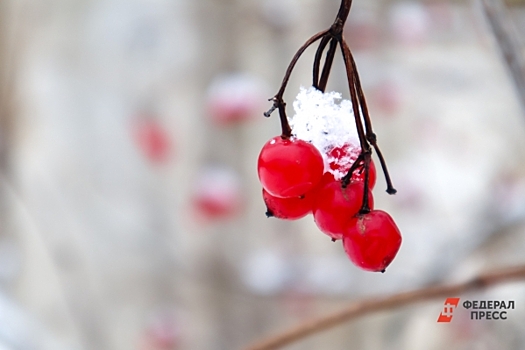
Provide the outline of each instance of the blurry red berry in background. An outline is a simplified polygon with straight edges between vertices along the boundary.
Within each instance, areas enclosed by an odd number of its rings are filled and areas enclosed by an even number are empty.
[[[200,173],[196,183],[193,198],[192,197],[193,206],[199,218],[208,221],[230,218],[234,216],[240,212],[243,202],[242,197],[240,180],[236,173],[231,169],[220,167],[207,167]]]
[[[159,122],[152,118],[143,118],[135,123],[134,128],[134,136],[138,146],[142,152],[151,162],[158,163],[163,163],[167,161],[171,150],[171,142],[170,137],[166,130],[159,123]]]
[[[140,347],[140,350],[174,350],[178,348],[181,342],[181,333],[180,326],[172,315],[160,315],[150,323],[146,329],[144,338]]]
[[[395,113],[400,109],[402,101],[401,100],[401,87],[393,81],[385,80],[377,85],[372,91],[371,98],[372,96],[371,102],[379,108],[383,113],[391,115]]]
[[[207,106],[207,111],[212,121],[217,124],[226,125],[246,121],[261,115],[262,106],[261,103],[266,100],[263,82],[256,78],[247,74],[235,73],[218,76],[211,84],[208,89]]]

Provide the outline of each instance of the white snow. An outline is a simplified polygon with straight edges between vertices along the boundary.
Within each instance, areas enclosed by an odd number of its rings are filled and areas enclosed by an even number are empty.
[[[334,158],[327,155],[328,152],[335,147],[342,147],[349,144],[352,150],[351,156],[338,159],[338,164],[343,168],[348,169],[350,164],[356,159],[360,151],[359,142],[351,101],[343,99],[340,93],[336,92],[328,92],[324,93],[313,87],[307,88],[302,87],[293,104],[295,114],[290,121],[290,125],[292,128],[292,133],[298,138],[311,143],[320,151],[325,161],[325,170],[332,172],[337,179],[341,179],[345,174],[340,171],[334,171],[327,166]]]

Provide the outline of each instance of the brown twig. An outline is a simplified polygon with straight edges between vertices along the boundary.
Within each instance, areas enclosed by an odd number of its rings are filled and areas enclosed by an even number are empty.
[[[513,79],[523,108],[525,109],[525,58],[523,44],[519,42],[515,29],[512,25],[512,21],[508,13],[506,6],[502,0],[481,0],[482,6],[489,22],[498,45]]]
[[[280,88],[278,92],[271,100],[273,100],[274,104],[270,110],[264,114],[267,118],[276,109],[278,109],[281,123],[282,133],[282,138],[289,138],[291,135],[291,129],[288,122],[285,109],[286,105],[283,99],[283,96],[290,77],[293,70],[297,62],[301,56],[307,48],[318,40],[322,38],[328,31],[323,31],[316,34],[309,39],[297,52],[292,59],[287,69]]]
[[[521,280],[525,279],[525,264],[520,266],[510,267],[490,272],[482,273],[475,277],[465,282],[449,285],[441,285],[428,287],[408,292],[401,293],[389,296],[371,298],[355,301],[342,310],[326,316],[312,319],[298,325],[273,336],[267,338],[253,344],[245,348],[247,350],[271,350],[280,348],[319,332],[333,327],[361,316],[380,311],[384,311],[399,308],[408,305],[433,299],[457,296],[465,292],[484,288],[498,284],[516,280]]]
[[[320,66],[322,55],[325,49],[331,38],[328,36],[324,36],[321,41],[317,50],[314,58],[313,73],[313,84],[312,84],[315,88],[319,89],[319,76]]]

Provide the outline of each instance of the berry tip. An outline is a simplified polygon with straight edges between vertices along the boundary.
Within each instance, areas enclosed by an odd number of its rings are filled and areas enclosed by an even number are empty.
[[[388,188],[386,191],[388,194],[393,195],[397,193],[397,190],[394,188]]]
[[[267,209],[267,212],[266,210],[265,214],[267,218],[274,217],[274,213],[269,209]]]

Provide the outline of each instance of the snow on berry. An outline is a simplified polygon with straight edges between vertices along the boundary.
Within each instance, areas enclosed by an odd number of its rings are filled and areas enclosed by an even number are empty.
[[[318,149],[323,156],[325,164],[325,170],[333,174],[336,179],[341,179],[360,153],[359,141],[351,101],[343,99],[339,92],[322,92],[313,87],[307,88],[302,87],[293,104],[295,114],[290,121],[292,132],[297,138],[310,142]],[[346,150],[344,157],[339,158],[339,152],[333,152],[334,149]]]

